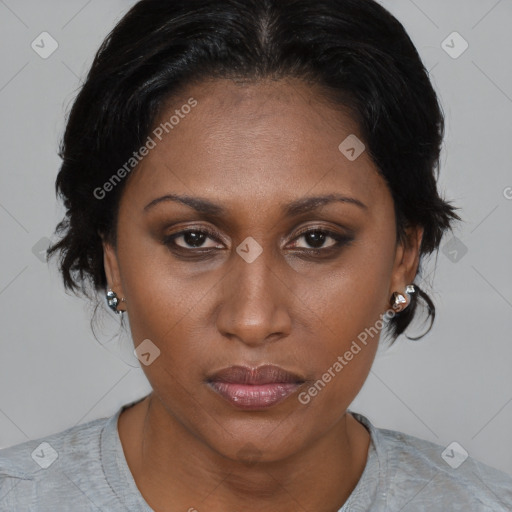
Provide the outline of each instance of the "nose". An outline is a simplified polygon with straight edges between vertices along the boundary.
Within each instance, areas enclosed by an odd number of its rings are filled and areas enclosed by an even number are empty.
[[[228,274],[222,281],[221,287],[220,308],[217,317],[217,327],[222,335],[228,338],[237,340],[249,346],[257,346],[289,336],[291,328],[291,319],[289,313],[289,302],[293,297],[284,280],[282,273],[272,263],[269,250],[262,253],[256,260],[249,263],[236,255],[233,265]]]

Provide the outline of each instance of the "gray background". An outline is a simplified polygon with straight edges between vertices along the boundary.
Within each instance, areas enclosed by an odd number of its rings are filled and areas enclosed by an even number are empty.
[[[512,232],[511,228],[512,208],[512,71],[512,2],[508,0],[387,0],[382,2],[406,27],[430,72],[446,115],[447,128],[439,186],[443,194],[461,208],[465,222],[458,227],[455,240],[444,239],[434,275],[434,259],[425,266],[426,283],[433,286],[438,315],[433,330],[421,342],[398,341],[395,346],[379,355],[366,384],[351,408],[368,416],[377,426],[400,430],[445,446],[456,440],[474,457],[512,474],[512,335]],[[54,197],[54,182],[60,161],[56,153],[67,110],[99,44],[133,2],[117,0],[33,1],[0,0],[0,38],[2,50],[0,73],[1,147],[0,226],[1,230],[0,317],[2,329],[0,359],[0,448],[42,436],[115,412],[119,406],[146,394],[150,388],[130,350],[129,337],[116,338],[118,318],[105,311],[100,343],[95,340],[89,326],[91,311],[86,302],[65,294],[56,270],[39,259],[64,211]],[[455,30],[469,43],[469,48],[457,58],[450,57],[441,44]],[[30,46],[46,30],[58,43],[58,49],[44,60]],[[461,48],[460,41],[447,39],[454,52]]]

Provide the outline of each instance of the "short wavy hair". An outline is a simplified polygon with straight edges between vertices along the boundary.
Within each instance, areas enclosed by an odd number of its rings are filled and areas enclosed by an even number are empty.
[[[456,208],[441,198],[437,189],[440,153],[444,135],[444,118],[441,106],[417,50],[400,22],[374,0],[142,0],[135,4],[106,38],[99,49],[84,83],[71,108],[59,153],[62,163],[56,182],[56,192],[63,200],[67,212],[55,231],[61,238],[48,249],[48,257],[59,254],[59,268],[66,288],[75,292],[100,291],[106,287],[101,235],[115,244],[118,206],[125,182],[118,184],[106,200],[99,200],[93,194],[144,142],[164,107],[188,86],[208,79],[225,78],[257,82],[266,78],[278,80],[293,77],[317,86],[332,105],[349,112],[358,125],[369,155],[388,186],[394,200],[397,240],[402,240],[408,225],[423,226],[424,233],[420,249],[419,274],[423,258],[438,249],[444,233],[458,217]],[[393,342],[414,319],[419,300],[423,299],[433,326],[435,307],[428,295],[417,285],[410,305],[389,320],[388,330]]]

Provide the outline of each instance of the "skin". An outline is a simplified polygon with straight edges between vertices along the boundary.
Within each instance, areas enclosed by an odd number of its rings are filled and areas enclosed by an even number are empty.
[[[105,269],[109,285],[126,301],[119,306],[128,313],[135,346],[149,338],[162,352],[149,366],[141,365],[153,389],[150,396],[122,413],[117,426],[127,461],[140,492],[155,512],[190,510],[221,512],[228,510],[294,512],[301,510],[336,512],[350,495],[364,470],[370,441],[368,431],[346,411],[368,376],[379,343],[376,335],[306,406],[300,403],[296,394],[264,411],[239,410],[209,389],[204,380],[209,373],[234,364],[254,366],[272,363],[304,376],[302,391],[319,379],[365,328],[373,326],[390,307],[390,295],[413,281],[417,271],[422,228],[411,227],[403,244],[396,241],[394,205],[391,194],[367,153],[350,162],[337,147],[351,133],[363,139],[352,118],[321,99],[319,90],[293,79],[244,84],[220,79],[190,86],[182,98],[175,98],[161,119],[167,119],[192,96],[199,104],[148,154],[127,181],[120,203],[116,248],[104,240]],[[332,202],[298,215],[286,216],[281,207],[294,200],[337,193],[360,200],[366,209],[347,202]],[[147,204],[168,193],[204,198],[226,208],[219,217],[203,214],[180,202],[163,201],[144,211]],[[204,240],[182,235],[175,239],[181,253],[162,243],[166,236],[186,230],[211,229],[218,239],[206,235]],[[352,242],[333,250],[337,242],[326,233],[324,242],[299,232],[327,229],[341,235],[353,234]],[[249,236],[264,250],[251,264],[244,260],[235,250]],[[197,249],[210,249],[210,255],[186,259]]]

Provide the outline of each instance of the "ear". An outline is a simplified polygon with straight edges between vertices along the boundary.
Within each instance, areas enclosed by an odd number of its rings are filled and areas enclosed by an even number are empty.
[[[113,290],[118,296],[120,298],[124,297],[124,292],[122,288],[121,279],[117,254],[115,248],[111,243],[106,241],[104,237],[102,237],[103,252],[104,268],[107,280],[107,286]],[[118,309],[121,309],[121,302]]]
[[[388,297],[391,297],[392,293],[396,291],[403,294],[405,290],[406,284],[412,284],[418,269],[420,257],[420,248],[424,232],[424,228],[420,226],[410,226],[405,229],[406,234],[405,239],[397,244],[394,264]]]

